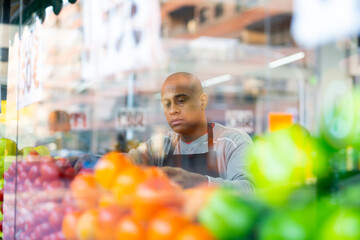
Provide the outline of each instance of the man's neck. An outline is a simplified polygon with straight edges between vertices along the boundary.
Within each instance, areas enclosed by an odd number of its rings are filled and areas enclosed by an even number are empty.
[[[207,133],[208,129],[207,125],[207,121],[206,120],[202,122],[194,131],[189,134],[180,134],[181,138],[182,141],[188,143],[194,141],[202,136]]]

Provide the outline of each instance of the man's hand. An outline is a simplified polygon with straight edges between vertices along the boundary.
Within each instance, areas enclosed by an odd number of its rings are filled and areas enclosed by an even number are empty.
[[[183,169],[176,167],[162,167],[161,169],[166,173],[171,180],[180,185],[184,188],[190,188],[195,186],[201,183],[206,182],[208,181],[207,177],[196,173],[189,172]]]

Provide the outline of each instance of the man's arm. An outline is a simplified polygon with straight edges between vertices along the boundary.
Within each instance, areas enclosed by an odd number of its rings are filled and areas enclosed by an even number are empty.
[[[132,159],[134,163],[138,164],[142,164],[152,166],[160,166],[162,161],[169,150],[170,148],[170,138],[166,136],[155,136],[151,138],[146,142],[141,143],[136,149],[131,149],[128,154],[128,156]]]
[[[195,186],[208,181],[208,179],[206,176],[196,173],[190,172],[178,167],[162,167],[161,169],[166,173],[171,180],[186,189],[187,188],[195,187]]]
[[[249,141],[244,141],[237,147],[233,151],[232,150],[227,158],[227,165],[226,170],[225,179],[219,177],[217,178],[212,177],[208,176],[209,185],[217,185],[228,186],[237,189],[242,193],[247,194],[252,194],[255,189],[251,179],[251,175],[248,171],[246,160],[246,150],[253,144]]]

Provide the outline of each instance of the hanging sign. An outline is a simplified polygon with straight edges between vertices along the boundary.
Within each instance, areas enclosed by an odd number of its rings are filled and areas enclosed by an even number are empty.
[[[161,21],[160,4],[158,0],[116,0],[108,1],[88,0],[84,2],[84,41],[86,52],[83,61],[83,69],[82,74],[84,79],[92,79],[96,76],[105,76],[127,71],[136,71],[153,66],[159,62],[163,55],[161,47],[160,34]]]
[[[239,129],[244,131],[248,133],[254,133],[254,115],[252,111],[248,110],[226,110],[225,113],[225,121],[226,126]]]
[[[140,108],[119,108],[117,112],[116,119],[116,129],[121,130],[128,129],[145,130],[146,122],[146,109]]]
[[[43,87],[41,76],[42,66],[42,59],[40,46],[41,24],[38,18],[33,26],[25,26],[22,33],[22,37],[21,41],[16,33],[13,45],[9,47],[8,77],[9,81],[18,82],[15,80],[19,79],[18,83],[19,91],[16,92],[19,94],[17,108],[20,109],[31,104],[39,101],[42,99]]]

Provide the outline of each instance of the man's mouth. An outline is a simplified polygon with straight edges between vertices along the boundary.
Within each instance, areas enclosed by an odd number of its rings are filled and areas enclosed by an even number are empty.
[[[170,124],[171,122],[171,125],[177,125],[182,123],[184,121],[181,119],[173,119],[175,120],[171,120]]]

